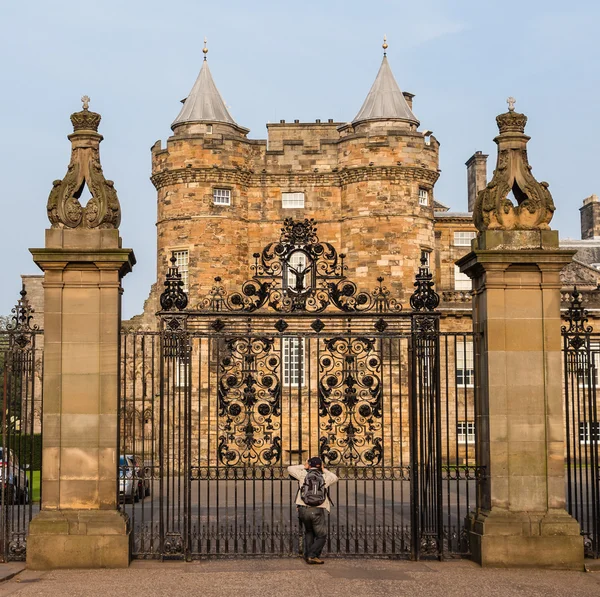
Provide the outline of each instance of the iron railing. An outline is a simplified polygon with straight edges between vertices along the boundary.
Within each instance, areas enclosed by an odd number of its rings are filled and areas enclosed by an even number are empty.
[[[43,332],[32,323],[33,313],[24,288],[5,329],[0,330],[0,377],[2,385],[2,405],[0,436],[0,557],[3,561],[24,560],[26,555],[27,536],[29,524],[34,514],[38,512],[41,493],[41,458],[43,351]]]
[[[577,519],[581,526],[586,557],[600,558],[600,462],[599,458],[600,430],[597,395],[600,384],[600,333],[596,332],[588,324],[588,313],[583,307],[580,294],[575,287],[570,296],[570,307],[564,315],[565,324],[562,329],[566,443],[566,491],[568,512]]]
[[[361,291],[345,275],[344,256],[317,239],[314,221],[285,221],[281,239],[254,256],[253,275],[238,291],[228,295],[218,277],[209,296],[191,305],[174,260],[166,276],[157,331],[125,330],[121,339],[120,454],[134,458],[121,466],[120,506],[132,519],[135,557],[194,558],[209,556],[295,556],[301,549],[301,536],[294,504],[298,484],[288,476],[287,468],[317,454],[340,479],[330,492],[334,503],[329,519],[328,554],[341,556],[442,557],[468,553],[463,519],[476,505],[476,483],[480,473],[475,461],[473,337],[471,333],[441,333],[432,278],[423,255],[409,311],[404,311],[379,279],[375,291]]]

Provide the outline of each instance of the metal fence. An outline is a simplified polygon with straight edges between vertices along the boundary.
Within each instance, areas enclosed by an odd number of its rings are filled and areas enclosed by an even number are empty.
[[[2,385],[2,409],[0,425],[0,558],[4,561],[25,560],[28,528],[33,515],[39,511],[41,466],[41,423],[43,360],[43,333],[32,323],[33,311],[30,307],[24,289],[5,330],[0,330],[0,377]]]
[[[600,333],[594,332],[588,324],[587,311],[582,307],[581,296],[576,287],[570,297],[571,305],[565,315],[565,324],[562,329],[566,443],[566,483],[567,505],[569,513],[577,519],[581,526],[586,557],[600,558],[600,463],[599,459],[600,429],[597,395],[600,384],[599,374],[600,368]]]
[[[286,468],[318,454],[340,481],[331,489],[332,505],[326,549],[329,556],[442,557],[468,554],[463,518],[476,506],[476,484],[481,472],[476,463],[473,338],[472,333],[441,333],[432,278],[423,255],[408,311],[404,311],[381,283],[373,291],[361,291],[344,275],[344,259],[329,243],[319,243],[313,222],[285,221],[281,239],[254,256],[253,278],[232,294],[225,292],[218,277],[209,296],[190,309],[174,257],[165,281],[158,331],[124,331],[121,348],[120,451],[120,502],[132,521],[135,557],[190,558],[225,556],[295,556],[303,549],[295,502],[298,485]]]

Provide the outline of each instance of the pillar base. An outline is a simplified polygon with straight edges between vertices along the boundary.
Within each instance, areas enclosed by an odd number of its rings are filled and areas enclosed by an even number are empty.
[[[127,517],[116,510],[72,510],[52,511],[46,510],[41,512],[31,521],[27,541],[27,569],[44,570],[66,568],[125,568],[129,566],[130,558],[130,530]]]
[[[496,508],[487,511],[482,510],[467,517],[467,525],[472,559],[482,566],[497,567],[534,567],[560,569],[583,570],[584,564],[584,547],[579,525],[565,510],[553,510],[546,512],[513,512]]]

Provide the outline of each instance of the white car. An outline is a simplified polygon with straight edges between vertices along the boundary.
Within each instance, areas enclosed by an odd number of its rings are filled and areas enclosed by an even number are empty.
[[[150,484],[149,480],[146,476],[144,468],[140,466],[140,458],[132,454],[120,455],[119,468],[119,494],[124,501],[137,502],[141,499],[150,494]]]
[[[26,472],[30,465],[20,466],[18,458],[14,453],[12,449],[6,449],[7,457],[5,457],[4,448],[0,447],[0,479],[3,491],[0,497],[2,504],[11,505],[15,503],[28,504],[30,498],[29,483]]]

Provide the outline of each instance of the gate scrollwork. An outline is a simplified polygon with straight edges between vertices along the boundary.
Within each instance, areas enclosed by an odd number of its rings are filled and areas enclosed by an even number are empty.
[[[382,425],[382,396],[381,359],[376,350],[375,340],[362,337],[355,338],[335,337],[324,341],[325,349],[319,360],[319,404],[321,437],[320,442],[321,457],[330,465],[368,466],[380,464],[383,456]]]
[[[220,360],[219,384],[218,388],[219,424],[220,431],[218,451],[219,460],[227,466],[248,465],[273,465],[279,461],[281,453],[281,439],[278,433],[280,429],[281,401],[281,385],[279,377],[280,356],[273,350],[274,340],[270,338],[233,338],[226,341],[226,353]]]

